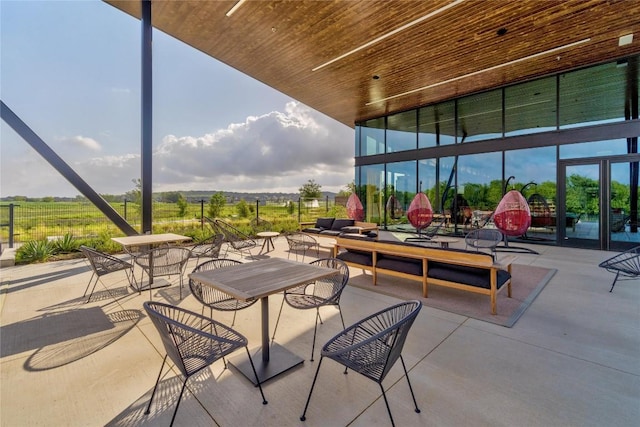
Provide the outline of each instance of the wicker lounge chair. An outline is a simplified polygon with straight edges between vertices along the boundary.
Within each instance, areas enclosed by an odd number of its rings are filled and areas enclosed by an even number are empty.
[[[610,290],[611,293],[618,279],[622,276],[622,280],[632,280],[640,277],[640,245],[631,249],[621,253],[604,261],[599,264],[599,267],[604,268],[608,271],[616,274]]]
[[[133,273],[133,265],[109,254],[104,253],[92,248],[83,245],[79,248],[86,258],[92,269],[92,275],[89,280],[83,296],[86,296],[92,281],[94,286],[92,287],[86,302],[89,302],[97,284],[102,276],[119,271],[124,271],[128,281],[131,285],[135,287]],[[95,282],[93,280],[95,276]]]

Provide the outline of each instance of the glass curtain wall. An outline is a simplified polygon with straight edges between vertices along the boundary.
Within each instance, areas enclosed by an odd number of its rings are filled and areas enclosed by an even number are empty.
[[[612,159],[611,193],[617,195],[605,220],[614,221],[617,216],[629,214],[633,217],[625,226],[637,229],[637,161],[621,162],[614,158],[637,154],[638,127],[625,125],[625,121],[638,119],[640,77],[638,71],[639,56],[560,74],[439,103],[356,124],[356,161],[371,155],[383,155],[385,160],[379,164],[360,166],[360,180],[367,189],[363,196],[372,210],[368,217],[381,219],[381,224],[390,227],[407,225],[406,210],[412,198],[419,189],[427,194],[435,211],[448,216],[456,232],[462,232],[471,227],[491,226],[490,215],[503,195],[505,182],[509,180],[510,186],[522,192],[532,212],[532,226],[521,238],[559,243],[556,216],[575,225],[579,220],[567,206],[557,206],[559,186],[565,191],[565,183],[558,182],[558,163],[583,158]],[[624,179],[613,178],[619,169],[627,171]],[[617,131],[619,136],[611,139],[610,130]],[[578,128],[587,126],[594,128],[586,132]],[[415,150],[415,161],[407,152]],[[635,172],[627,173],[631,163]]]

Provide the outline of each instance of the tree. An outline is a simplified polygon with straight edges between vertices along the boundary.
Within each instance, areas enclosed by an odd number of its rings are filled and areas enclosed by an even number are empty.
[[[179,209],[178,216],[183,217],[187,214],[188,203],[185,197],[180,193],[179,194],[176,203]]]
[[[212,195],[210,199],[208,208],[207,212],[210,217],[214,218],[219,217],[222,210],[226,202],[225,196],[221,191]]]
[[[130,201],[139,205],[141,204],[142,194],[142,183],[140,178],[136,179],[132,179],[132,182],[135,184],[135,188],[125,193],[125,198]]]
[[[317,183],[312,179],[299,188],[300,195],[303,200],[309,200],[321,198],[322,194],[321,189],[321,185]]]
[[[249,215],[249,207],[247,203],[244,199],[241,199],[236,206],[236,211],[237,209],[238,215],[242,218],[247,218]]]

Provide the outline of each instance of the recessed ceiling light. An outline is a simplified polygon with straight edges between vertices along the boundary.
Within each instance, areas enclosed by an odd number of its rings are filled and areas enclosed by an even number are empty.
[[[399,27],[360,46],[335,58],[316,67],[312,68],[314,72],[322,68],[346,57],[381,41],[389,37],[407,29],[429,18],[445,11],[465,1],[466,0],[455,0],[453,2],[410,22]]]
[[[371,77],[375,80],[377,80],[381,77],[378,75],[373,75],[373,77]]]
[[[633,34],[629,34],[620,37],[619,40],[618,46],[624,46],[632,43],[633,39]]]
[[[247,0],[238,0],[236,4],[226,13],[226,16],[229,17]]]
[[[590,37],[582,40],[534,54],[521,58],[510,61],[464,75],[456,77],[450,79],[414,89],[398,94],[389,96],[381,99],[373,100],[365,104],[367,106],[383,102],[418,92],[431,88],[456,81],[500,68],[506,66],[515,64],[527,60],[550,54],[576,46],[590,41]]]
[[[507,32],[508,30],[505,28],[501,28],[497,30],[497,35],[500,36],[504,36]]]

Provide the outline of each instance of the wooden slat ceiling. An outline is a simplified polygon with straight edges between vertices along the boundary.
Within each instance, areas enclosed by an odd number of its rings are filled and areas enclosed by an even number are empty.
[[[246,1],[230,17],[224,16],[237,1],[165,1],[152,2],[152,21],[154,27],[307,105],[351,127],[354,122],[546,75],[625,57],[640,53],[640,2],[636,0],[428,0],[270,1]],[[141,18],[139,1],[104,0],[134,17]],[[634,33],[632,44],[618,46],[619,37]],[[318,67],[345,54],[348,55],[314,71]],[[506,34],[498,35],[499,29],[506,29]]]

